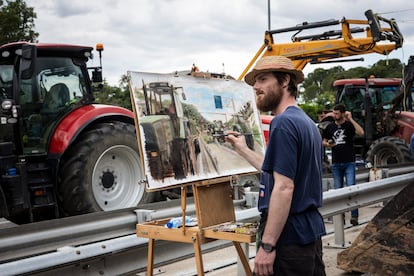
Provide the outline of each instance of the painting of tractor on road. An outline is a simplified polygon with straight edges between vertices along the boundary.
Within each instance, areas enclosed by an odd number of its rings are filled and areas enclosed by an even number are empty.
[[[148,182],[148,189],[161,189],[194,181],[257,172],[254,168],[236,153],[230,144],[226,142],[225,137],[229,131],[236,131],[245,137],[247,145],[252,149],[259,152],[264,152],[264,143],[253,91],[244,82],[227,79],[208,79],[187,75],[146,73],[140,72],[128,72],[135,114],[138,123],[139,141],[143,155],[145,172]]]

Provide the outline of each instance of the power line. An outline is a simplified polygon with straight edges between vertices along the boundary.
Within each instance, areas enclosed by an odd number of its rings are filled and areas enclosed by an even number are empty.
[[[379,13],[378,14],[384,15],[383,14],[398,13],[413,11],[414,11],[414,8],[410,9],[400,10],[385,12]]]

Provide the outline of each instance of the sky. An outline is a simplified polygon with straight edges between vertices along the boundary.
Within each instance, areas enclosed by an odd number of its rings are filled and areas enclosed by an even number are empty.
[[[270,24],[270,30],[291,27],[306,22],[315,22],[341,18],[366,20],[365,11],[369,9],[388,19],[395,19],[404,37],[403,47],[391,53],[388,58],[397,58],[406,64],[410,55],[414,55],[414,2],[410,0],[378,0],[374,1],[362,0],[295,0],[295,2],[270,0],[270,13],[268,6],[269,0],[89,0],[56,0],[52,1],[36,0],[26,0],[27,5],[34,8],[37,15],[35,22],[35,29],[39,34],[39,43],[67,43],[81,45],[94,46],[98,43],[103,43],[105,48],[102,54],[103,76],[110,85],[118,85],[121,76],[129,71],[157,73],[168,73],[176,71],[189,70],[194,62],[201,71],[224,72],[236,78],[241,74],[263,43],[264,35]],[[337,63],[326,65],[307,65],[304,69],[305,76],[317,68],[321,67],[326,69],[332,66],[340,65],[346,68],[361,66],[369,66],[386,57],[378,54],[363,55],[365,62]],[[278,36],[274,36],[275,42],[288,43],[293,32]],[[97,52],[91,67],[99,64]],[[339,26],[332,26],[330,30],[339,30]]]

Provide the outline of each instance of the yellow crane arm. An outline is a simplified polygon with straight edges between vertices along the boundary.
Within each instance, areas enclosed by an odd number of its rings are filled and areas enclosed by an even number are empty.
[[[276,30],[266,31],[263,45],[259,49],[242,73],[238,79],[241,81],[259,57],[263,56],[280,55],[290,58],[293,62],[295,67],[302,70],[309,63],[321,63],[328,60],[372,53],[387,55],[394,50],[402,47],[403,41],[403,37],[394,19],[387,19],[375,14],[370,10],[366,10],[365,14],[368,20],[355,20],[351,19],[331,20],[310,23],[306,22],[293,27],[280,29]],[[301,32],[305,30],[325,27],[334,25],[340,25],[342,30],[330,31],[326,31],[322,33],[303,36],[298,36]],[[273,34],[283,33],[296,31],[292,38],[292,42],[286,43],[274,43]],[[354,36],[358,33],[364,33],[366,36]],[[381,23],[387,24],[387,27],[382,27]],[[330,62],[342,62],[345,60],[338,60]],[[364,25],[357,27],[350,28],[354,25]]]

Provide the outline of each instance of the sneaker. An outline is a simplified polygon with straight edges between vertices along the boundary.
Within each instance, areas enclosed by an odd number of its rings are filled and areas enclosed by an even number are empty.
[[[354,226],[358,225],[358,218],[356,217],[352,217],[350,221],[350,223]]]

